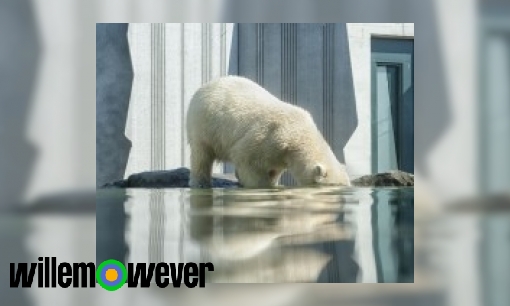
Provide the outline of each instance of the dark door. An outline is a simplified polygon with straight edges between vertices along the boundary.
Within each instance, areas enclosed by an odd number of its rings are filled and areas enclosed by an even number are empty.
[[[414,173],[414,88],[413,84],[414,60],[414,45],[413,40],[405,39],[373,38],[371,42],[372,56],[372,172],[377,173],[393,170],[399,170]]]

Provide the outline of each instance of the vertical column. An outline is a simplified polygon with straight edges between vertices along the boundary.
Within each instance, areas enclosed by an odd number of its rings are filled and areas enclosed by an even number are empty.
[[[292,104],[296,104],[297,92],[297,70],[296,72],[297,64],[297,24],[282,24],[281,38],[282,42],[281,64],[282,76],[282,100]]]
[[[165,24],[157,23],[151,25],[151,44],[152,48],[151,53],[151,170],[163,170],[165,167],[165,106],[166,101],[165,90],[166,83],[165,74]]]
[[[335,28],[333,24],[325,24],[323,27],[323,53],[322,58],[323,62],[322,65],[323,77],[323,125],[322,127],[323,135],[330,145],[332,144],[335,137],[334,133],[333,124],[334,117],[333,116],[333,107],[334,99],[333,90],[335,86],[334,79],[334,72],[335,54],[334,50],[335,44]]]
[[[282,24],[281,37],[282,44],[281,61],[281,71],[282,69],[281,82],[282,91],[281,99],[288,103],[297,104],[297,43],[298,39],[297,24]],[[285,173],[280,180],[280,184],[287,185],[294,185],[295,183],[289,173]]]
[[[184,68],[182,60],[183,56],[183,29],[184,25],[179,23],[171,23],[166,24],[165,37],[166,41],[165,50],[165,127],[165,169],[174,169],[182,166],[183,161],[182,152],[185,149],[181,146],[186,145],[184,140],[185,120],[185,115],[184,102],[182,98],[183,86],[182,72]]]

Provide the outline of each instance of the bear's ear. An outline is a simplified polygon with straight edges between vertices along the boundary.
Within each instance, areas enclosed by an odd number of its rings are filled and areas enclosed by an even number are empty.
[[[317,164],[314,169],[314,177],[315,183],[320,183],[327,175],[326,170],[324,166],[320,164]]]

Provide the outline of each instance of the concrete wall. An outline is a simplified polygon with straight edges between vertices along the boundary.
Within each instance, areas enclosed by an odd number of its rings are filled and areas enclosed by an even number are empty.
[[[130,24],[128,35],[133,62],[134,78],[126,134],[133,144],[125,175],[142,171],[168,169],[183,166],[189,167],[189,149],[187,145],[184,120],[188,104],[194,92],[204,83],[213,78],[226,74],[231,40],[232,24]],[[217,165],[214,170],[222,173],[223,166]]]
[[[370,40],[371,36],[414,37],[414,24],[340,24],[131,24],[128,33],[134,72],[134,78],[126,134],[133,144],[125,175],[141,171],[173,168],[181,166],[189,166],[189,154],[184,127],[184,118],[191,95],[200,85],[217,76],[228,74],[238,74],[251,78],[285,101],[299,105],[309,110],[340,160],[345,162],[352,177],[371,173],[371,101]],[[215,165],[214,172],[232,171],[229,166]]]

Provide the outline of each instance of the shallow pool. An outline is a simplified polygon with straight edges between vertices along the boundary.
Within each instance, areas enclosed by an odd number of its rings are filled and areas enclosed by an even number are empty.
[[[97,262],[112,258],[127,262],[213,262],[215,271],[207,275],[207,282],[229,283],[336,282],[413,282],[414,272],[414,188],[337,188],[291,189],[265,190],[227,189],[198,190],[182,189],[98,189],[96,210],[97,226]]]

